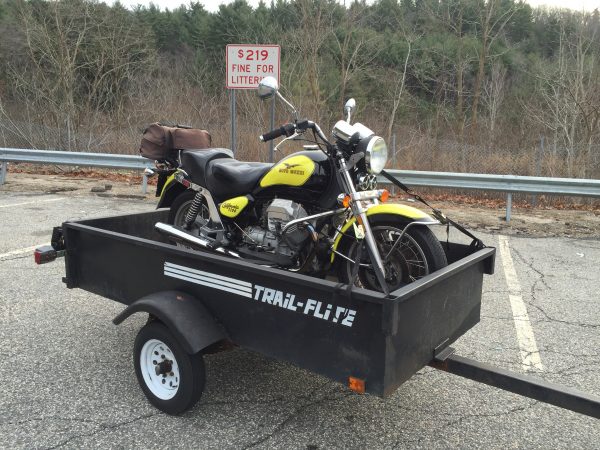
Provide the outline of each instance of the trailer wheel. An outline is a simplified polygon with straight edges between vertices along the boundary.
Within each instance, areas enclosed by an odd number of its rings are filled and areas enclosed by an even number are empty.
[[[163,412],[174,415],[179,414],[193,407],[201,397],[205,382],[205,368],[203,358],[201,353],[190,355],[185,352],[182,347],[165,325],[157,321],[148,322],[139,332],[134,342],[134,363],[137,379],[145,395],[152,404]]]

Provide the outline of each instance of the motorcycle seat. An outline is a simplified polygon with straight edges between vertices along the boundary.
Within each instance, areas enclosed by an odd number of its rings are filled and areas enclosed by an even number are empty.
[[[222,201],[233,197],[250,193],[262,177],[273,165],[269,163],[251,162],[245,162],[236,160],[232,158],[213,159],[208,165],[207,175],[208,187],[212,194]]]
[[[182,167],[189,175],[193,182],[201,186],[208,188],[206,176],[208,164],[212,161],[218,159],[233,159],[233,155],[232,150],[220,148],[212,148],[214,149],[190,150],[182,151],[181,156]]]

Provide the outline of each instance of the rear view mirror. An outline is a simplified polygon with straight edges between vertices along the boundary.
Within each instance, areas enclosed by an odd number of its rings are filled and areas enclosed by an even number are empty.
[[[278,89],[278,81],[273,77],[269,76],[264,78],[260,81],[257,91],[257,94],[260,99],[264,100],[268,99],[272,97],[277,93]]]

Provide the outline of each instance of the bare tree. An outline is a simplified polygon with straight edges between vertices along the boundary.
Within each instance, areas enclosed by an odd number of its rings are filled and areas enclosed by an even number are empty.
[[[74,0],[43,3],[21,3],[19,12],[25,44],[21,62],[10,66],[9,75],[14,84],[13,91],[25,106],[25,111],[34,111],[34,116],[29,119],[57,130],[58,138],[50,145],[66,149],[89,148],[101,138],[92,135],[98,131],[102,134],[108,130],[110,120],[103,120],[107,116],[118,118],[127,100],[126,90],[127,82],[138,68],[147,66],[154,56],[148,46],[146,36],[140,33],[133,21],[127,19],[126,11],[83,0]],[[97,129],[101,122],[106,122],[103,131]]]
[[[360,20],[366,19],[367,5],[358,3],[353,5],[344,12],[344,19],[338,28],[332,30],[332,34],[335,45],[334,57],[340,70],[339,93],[334,89],[331,95],[338,95],[342,110],[343,105],[346,100],[346,90],[351,79],[369,67],[372,61],[376,59],[381,49],[377,44],[380,38],[377,33],[369,33],[366,28],[357,26]]]
[[[478,107],[481,94],[481,88],[485,73],[485,66],[490,55],[490,50],[497,39],[502,36],[504,28],[519,7],[518,3],[500,12],[501,0],[486,0],[483,7],[480,9],[479,20],[479,24],[481,35],[481,46],[479,50],[478,67],[473,93],[473,100],[471,114],[471,123],[476,126],[478,118]]]
[[[555,60],[549,64],[540,64],[536,77],[536,88],[537,94],[535,102],[524,103],[525,109],[533,119],[552,133],[553,146],[555,154],[561,148],[566,152],[567,176],[574,176],[574,163],[580,148],[584,147],[589,156],[594,142],[600,136],[600,95],[598,91],[598,72],[600,68],[593,47],[596,36],[596,29],[584,26],[589,15],[583,14],[573,33],[569,31],[561,24],[559,48]],[[585,176],[585,164],[583,170]]]
[[[407,50],[402,72],[396,72],[395,75],[394,91],[392,103],[392,108],[388,124],[387,135],[388,142],[391,142],[393,128],[398,108],[400,104],[405,87],[407,71],[412,49],[412,38],[407,36],[406,38],[407,46]]]
[[[501,106],[504,100],[506,89],[506,76],[507,70],[500,62],[495,62],[492,67],[489,77],[487,77],[484,83],[482,93],[481,100],[487,111],[488,124],[493,141],[496,129],[496,125],[498,118]]]

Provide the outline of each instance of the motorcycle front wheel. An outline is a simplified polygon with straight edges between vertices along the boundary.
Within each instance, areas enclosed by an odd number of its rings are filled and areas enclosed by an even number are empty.
[[[420,225],[410,227],[402,236],[402,231],[407,224],[392,220],[375,220],[371,223],[371,228],[384,264],[388,289],[392,291],[417,280],[448,265],[445,253],[439,241],[428,227]],[[365,240],[358,241],[350,236],[346,236],[344,248],[339,251],[348,258],[338,256],[338,276],[341,282],[348,284],[352,282],[358,287],[378,291],[382,291],[371,263]],[[360,266],[355,280],[351,280],[358,250],[359,241],[362,246]]]

